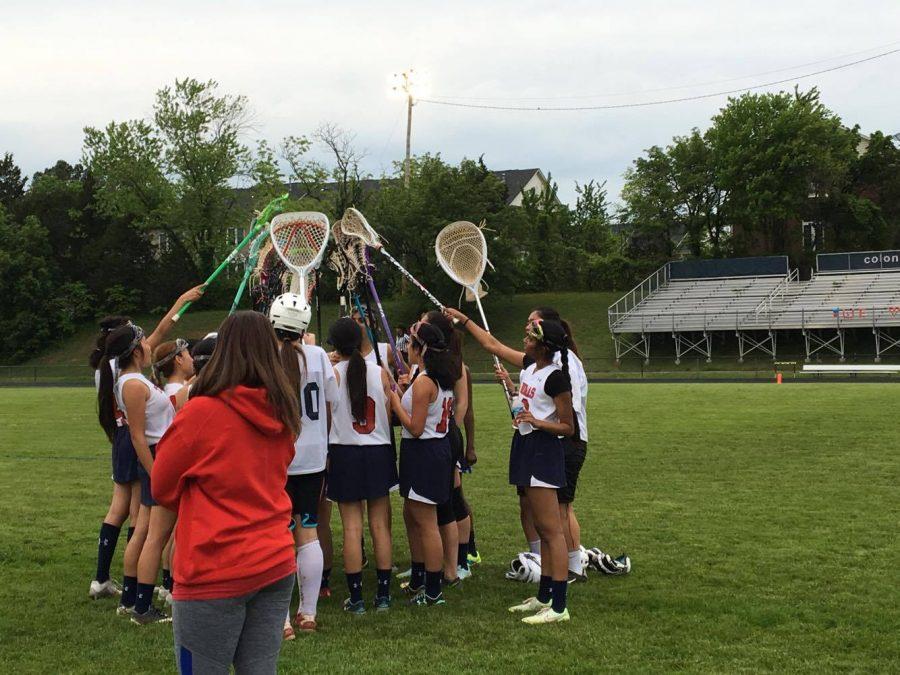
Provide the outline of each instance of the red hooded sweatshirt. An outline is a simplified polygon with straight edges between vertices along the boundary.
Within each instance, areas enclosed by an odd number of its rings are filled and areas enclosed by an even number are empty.
[[[268,402],[265,389],[238,386],[214,397],[200,396],[189,400],[157,445],[151,483],[153,496],[161,505],[178,513],[174,566],[175,600],[213,599],[236,597],[258,590],[295,572],[294,541],[290,531],[291,503],[285,489],[287,469],[294,456],[294,439]]]

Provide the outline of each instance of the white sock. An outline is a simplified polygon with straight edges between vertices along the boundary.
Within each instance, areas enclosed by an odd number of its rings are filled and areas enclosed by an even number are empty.
[[[540,555],[541,551],[541,543],[540,539],[535,541],[529,541],[528,544],[530,550],[533,554]]]
[[[580,549],[576,549],[568,552],[568,567],[569,571],[579,574],[583,574],[581,555]]]
[[[300,605],[299,610],[301,614],[315,616],[323,569],[323,553],[319,541],[315,540],[300,547],[297,552],[297,573],[300,596]]]

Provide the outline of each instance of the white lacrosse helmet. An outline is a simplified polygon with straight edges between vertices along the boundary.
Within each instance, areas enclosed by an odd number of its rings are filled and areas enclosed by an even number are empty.
[[[277,297],[272,304],[269,311],[269,318],[273,328],[301,334],[305,332],[311,320],[312,314],[311,307],[302,295],[291,293],[286,293]]]
[[[541,560],[540,555],[529,552],[524,552],[519,554],[510,562],[510,568],[505,574],[507,579],[529,583],[539,583],[541,574]]]

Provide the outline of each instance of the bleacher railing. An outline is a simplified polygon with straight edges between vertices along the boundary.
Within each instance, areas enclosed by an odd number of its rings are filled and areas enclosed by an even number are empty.
[[[660,268],[635,287],[608,309],[609,327],[612,332],[616,322],[625,317],[646,298],[667,284],[670,278],[669,262]]]

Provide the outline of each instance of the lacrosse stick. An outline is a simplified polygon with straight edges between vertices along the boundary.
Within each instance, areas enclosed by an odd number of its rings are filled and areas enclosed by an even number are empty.
[[[243,277],[236,292],[229,314],[230,315],[236,312],[251,275],[256,267],[258,261],[260,249],[268,235],[267,230],[262,230],[256,237],[251,244],[247,259],[245,263],[245,269]]]
[[[361,265],[368,286],[369,294],[376,305],[387,340],[391,347],[394,359],[394,364],[398,373],[407,373],[406,368],[402,361],[396,348],[392,332],[374,283],[372,275],[373,270],[367,248],[363,246]],[[358,239],[365,244],[368,244],[365,232],[372,231],[364,217],[358,210],[350,207],[345,212],[341,222],[341,230],[345,236]]]
[[[443,312],[445,306],[420,282],[409,272],[392,256],[384,249],[380,236],[369,224],[363,215],[353,207],[347,209],[341,222],[344,234],[359,238],[365,245],[378,251],[385,257],[436,306]]]
[[[477,305],[485,332],[490,331],[480,298],[480,288],[483,275],[488,262],[486,240],[480,227],[468,221],[457,221],[446,226],[438,233],[435,243],[435,251],[438,262],[448,276],[472,294]],[[511,410],[511,396],[505,385],[503,387],[507,402]],[[500,363],[498,357],[493,355],[494,368],[500,368]]]
[[[270,235],[275,251],[292,273],[290,289],[291,293],[300,293],[308,303],[309,298],[307,284],[308,273],[319,266],[327,246],[330,230],[328,219],[324,214],[316,212],[289,212],[275,217],[269,225]]]
[[[244,238],[220,264],[206,280],[202,286],[205,290],[237,256],[259,233],[273,216],[282,210],[283,204],[288,198],[288,194],[286,193],[269,202],[266,206],[252,221],[250,230]],[[178,312],[173,316],[172,321],[176,323],[193,303],[187,301]]]
[[[250,280],[252,307],[256,311],[266,315],[274,299],[282,294],[288,281],[289,273],[284,263],[275,251],[270,239],[267,237],[259,252],[256,266],[251,276]]]

